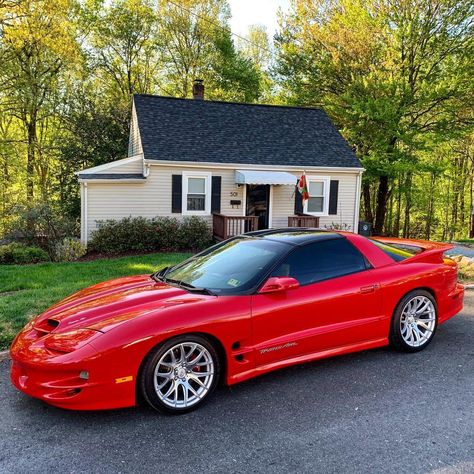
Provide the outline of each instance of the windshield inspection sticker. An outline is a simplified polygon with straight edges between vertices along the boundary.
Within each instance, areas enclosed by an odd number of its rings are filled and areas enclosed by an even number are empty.
[[[232,278],[228,280],[227,284],[231,286],[235,287],[239,286],[240,282],[239,280]]]

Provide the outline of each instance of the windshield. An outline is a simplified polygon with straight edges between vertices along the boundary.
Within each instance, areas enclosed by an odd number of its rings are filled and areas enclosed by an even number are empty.
[[[288,244],[256,238],[237,238],[215,246],[200,254],[167,271],[164,276],[166,280],[175,281],[196,287],[209,289],[214,293],[236,294],[252,289],[257,285],[263,276],[284,253],[290,249]]]

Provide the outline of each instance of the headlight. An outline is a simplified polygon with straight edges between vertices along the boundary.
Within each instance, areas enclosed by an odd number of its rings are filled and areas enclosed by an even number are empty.
[[[44,342],[45,347],[55,351],[67,353],[72,352],[82,347],[90,341],[102,333],[98,331],[87,329],[79,329],[77,330],[71,331],[64,333],[52,334],[45,339]]]

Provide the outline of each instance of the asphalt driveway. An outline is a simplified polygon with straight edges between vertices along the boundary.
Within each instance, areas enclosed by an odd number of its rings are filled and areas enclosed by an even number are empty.
[[[9,361],[0,362],[0,473],[86,473],[153,472],[162,473],[221,472],[364,472],[422,473],[474,472],[474,292],[470,292],[463,313],[441,327],[435,339],[426,351],[413,355],[397,354],[385,348],[317,362],[279,371],[231,388],[220,388],[209,404],[190,414],[177,417],[163,417],[146,408],[137,408],[106,412],[69,412],[53,408],[19,393],[11,387],[8,378]]]

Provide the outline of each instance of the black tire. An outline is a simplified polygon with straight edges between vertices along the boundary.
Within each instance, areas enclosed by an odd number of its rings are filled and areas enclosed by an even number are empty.
[[[219,382],[221,365],[218,354],[212,343],[207,338],[200,335],[190,334],[176,337],[166,341],[156,347],[149,353],[144,362],[140,371],[138,385],[140,393],[145,401],[153,408],[163,414],[181,414],[189,412],[199,407],[208,400]],[[171,352],[178,355],[181,349],[171,349],[182,344],[186,348],[188,344],[191,345],[197,344],[199,348],[203,348],[207,351],[205,361],[212,359],[213,374],[212,379],[208,382],[209,386],[201,397],[197,397],[192,394],[194,402],[191,406],[171,406],[163,401],[158,394],[155,384],[155,371],[159,362],[169,364],[169,362],[164,362],[163,357]],[[192,380],[177,377],[176,367],[174,370],[170,367],[170,374],[174,374],[174,377],[166,377],[170,379],[169,384],[170,390],[174,384],[177,394],[181,393],[183,400],[180,400],[180,405],[184,404],[184,392],[191,393],[186,387],[192,385],[194,391],[202,390],[194,380],[193,375],[205,376],[199,374],[197,367],[188,371]],[[177,385],[182,385],[181,390]],[[164,391],[168,390],[165,385]],[[161,396],[166,395],[161,392]]]
[[[438,323],[438,310],[436,301],[432,294],[427,291],[419,289],[420,290],[414,290],[407,294],[401,299],[396,308],[393,315],[390,329],[389,340],[391,347],[398,351],[411,353],[420,351],[426,348],[432,340],[436,331]],[[402,333],[402,327],[401,320],[405,309],[410,302],[415,301],[414,298],[426,298],[431,301],[434,312],[434,326],[430,332],[426,332],[423,334],[428,334],[425,341],[416,346],[407,343]]]

